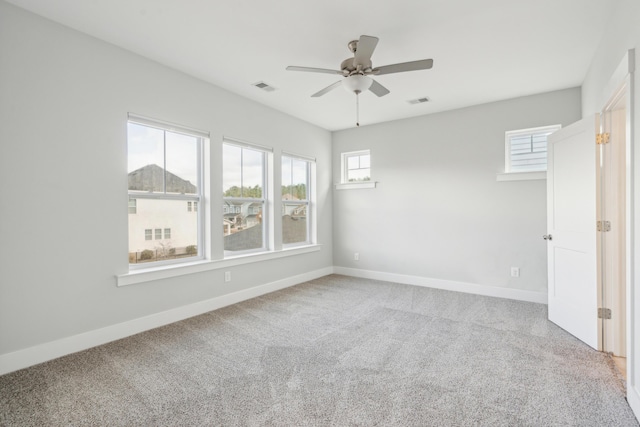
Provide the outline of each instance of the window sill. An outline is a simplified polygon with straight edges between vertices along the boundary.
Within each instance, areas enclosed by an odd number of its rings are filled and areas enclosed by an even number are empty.
[[[498,173],[495,180],[499,181],[511,181],[534,180],[542,180],[546,179],[547,173],[546,171],[537,171],[533,172],[520,172]]]
[[[357,189],[361,189],[376,188],[377,182],[369,181],[365,182],[361,182],[345,183],[335,184],[335,189],[338,190]]]
[[[300,247],[288,248],[278,251],[265,252],[242,255],[230,258],[219,260],[207,260],[188,263],[144,269],[134,270],[128,273],[116,276],[116,285],[119,287],[190,274],[232,267],[234,266],[281,258],[291,256],[320,251],[322,245],[315,244]]]

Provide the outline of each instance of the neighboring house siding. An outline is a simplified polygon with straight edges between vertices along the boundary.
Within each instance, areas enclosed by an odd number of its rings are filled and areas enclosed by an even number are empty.
[[[144,199],[137,199],[137,214],[129,214],[129,233],[130,251],[141,251],[147,249],[154,250],[161,243],[165,244],[169,243],[173,248],[179,248],[197,244],[197,215],[192,212],[187,212],[187,204],[183,201],[175,201]],[[155,233],[153,240],[145,240],[145,229],[163,229],[163,239],[155,240]],[[164,239],[164,231],[167,228],[171,229],[171,239]]]
[[[144,250],[157,250],[171,248],[175,249],[177,253],[184,253],[186,246],[197,245],[197,212],[188,210],[187,201],[177,200],[167,200],[140,198],[136,198],[136,213],[129,213],[129,252],[140,252]],[[196,193],[196,186],[189,182],[167,171],[156,164],[152,164],[128,173],[128,186],[130,191],[162,192],[164,179],[166,179],[166,193]],[[147,241],[144,234],[147,229],[152,229],[152,239]],[[162,238],[157,240],[155,230],[161,229]],[[169,240],[165,236],[165,229],[170,229],[171,233]],[[135,194],[129,196],[135,199]]]

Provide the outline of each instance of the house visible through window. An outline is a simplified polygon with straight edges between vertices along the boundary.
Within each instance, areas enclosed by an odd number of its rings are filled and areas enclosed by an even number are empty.
[[[371,158],[369,150],[362,150],[364,151],[348,152],[342,153],[341,163],[342,169],[341,179],[342,183],[346,183],[367,181],[371,181]]]
[[[282,155],[282,162],[282,243],[285,245],[306,243],[310,242],[310,188],[311,162],[310,160],[295,157],[291,155]]]
[[[128,176],[129,212],[137,215],[129,215],[129,263],[152,262],[178,262],[204,256],[200,253],[202,234],[200,227],[202,221],[199,215],[188,214],[184,208],[185,204],[196,213],[196,203],[202,199],[202,148],[207,134],[130,115],[128,125]],[[172,235],[171,228],[180,230],[179,235]]]
[[[227,256],[247,251],[265,250],[267,248],[266,205],[265,183],[267,150],[259,147],[245,144],[239,144],[226,139],[223,145],[223,217],[224,249]]]
[[[520,172],[547,171],[547,139],[550,134],[561,128],[560,125],[549,126],[511,131],[505,133],[505,173]]]

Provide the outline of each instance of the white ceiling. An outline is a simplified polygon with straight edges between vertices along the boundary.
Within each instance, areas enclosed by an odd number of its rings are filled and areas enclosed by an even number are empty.
[[[355,127],[355,96],[339,88],[317,99],[310,95],[338,80],[341,76],[285,71],[287,65],[338,69],[342,60],[352,55],[347,48],[347,43],[363,34],[380,37],[372,59],[374,66],[434,58],[434,69],[375,77],[392,92],[380,99],[368,91],[360,96],[360,123],[365,125],[581,85],[603,31],[606,13],[617,0],[325,0],[318,1],[286,0],[6,0],[11,3],[224,88],[237,94],[330,130]],[[265,92],[251,85],[262,80],[278,89],[273,92]],[[430,103],[411,105],[406,101],[427,96]]]

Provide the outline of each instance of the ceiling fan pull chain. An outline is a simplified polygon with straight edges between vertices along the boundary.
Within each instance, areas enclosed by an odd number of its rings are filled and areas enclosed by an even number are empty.
[[[356,92],[356,118],[357,118],[356,122],[356,126],[359,127],[359,94],[360,93]]]

